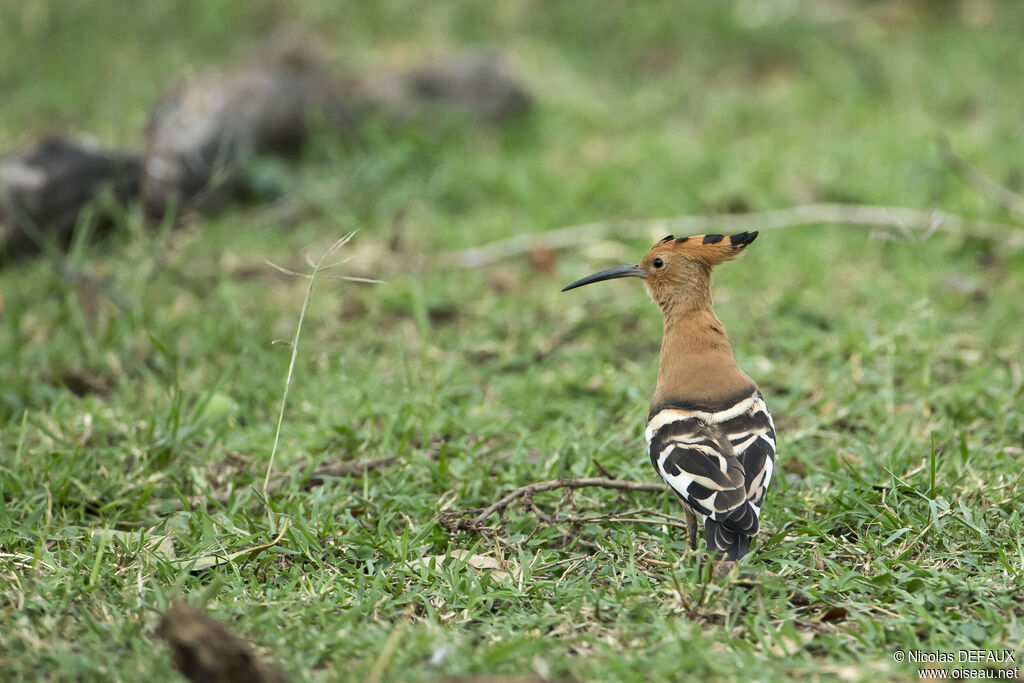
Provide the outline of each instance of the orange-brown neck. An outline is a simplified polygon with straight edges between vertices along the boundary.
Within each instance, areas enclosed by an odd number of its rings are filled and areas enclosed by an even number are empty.
[[[662,306],[664,316],[664,332],[660,355],[658,379],[651,404],[653,408],[670,404],[677,404],[715,409],[727,402],[756,390],[756,383],[737,366],[722,324],[711,308],[710,292],[706,297],[681,301],[676,305]]]

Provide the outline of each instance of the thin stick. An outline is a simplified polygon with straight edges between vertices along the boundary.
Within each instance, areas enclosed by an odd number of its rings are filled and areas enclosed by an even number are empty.
[[[978,193],[999,204],[1018,215],[1024,216],[1024,195],[1015,192],[985,175],[962,159],[953,149],[947,138],[941,137],[938,141],[939,151],[946,164],[958,175],[971,185]]]
[[[471,526],[482,526],[492,514],[502,512],[514,501],[525,496],[531,496],[540,492],[561,489],[575,489],[593,487],[626,491],[640,491],[661,492],[665,490],[665,484],[642,482],[638,482],[601,478],[572,478],[545,481],[535,483],[515,489],[507,494],[487,508],[470,521]]]
[[[539,509],[530,496],[526,496],[527,503],[533,513],[549,525],[568,524],[575,526],[607,521],[658,525],[662,524],[677,528],[686,529],[686,520],[648,508],[642,508],[621,512],[617,512],[581,517],[570,515],[566,517],[554,517]],[[639,515],[649,515],[655,518],[646,518]]]
[[[598,470],[600,474],[609,479],[613,478],[613,476],[597,459],[592,457],[591,461],[595,466]]]
[[[529,252],[539,246],[555,249],[567,248],[585,242],[609,238],[646,237],[653,240],[670,233],[693,234],[715,231],[767,230],[816,224],[844,224],[868,227],[890,226],[926,232],[939,231],[956,236],[968,235],[999,240],[1003,247],[1017,250],[1024,249],[1024,230],[1015,225],[967,218],[935,209],[927,211],[904,207],[827,203],[821,203],[767,211],[714,216],[692,215],[661,219],[606,221],[566,227],[542,233],[517,235],[479,247],[442,254],[444,262],[458,267],[475,268]]]

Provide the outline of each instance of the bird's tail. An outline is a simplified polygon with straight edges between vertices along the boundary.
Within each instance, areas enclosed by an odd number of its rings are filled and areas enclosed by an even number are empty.
[[[708,549],[713,556],[718,556],[730,561],[737,561],[749,551],[751,537],[745,533],[728,528],[722,523],[713,520],[709,517],[705,522],[705,532]]]

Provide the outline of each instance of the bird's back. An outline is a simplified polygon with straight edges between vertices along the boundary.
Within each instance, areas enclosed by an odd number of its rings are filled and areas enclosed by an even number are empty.
[[[652,463],[658,472],[688,506],[705,520],[705,532],[709,549],[735,561],[748,551],[750,538],[758,533],[760,511],[773,471],[776,448],[774,423],[759,391],[754,389],[752,393],[726,405],[699,406],[668,401],[652,408],[645,435]]]

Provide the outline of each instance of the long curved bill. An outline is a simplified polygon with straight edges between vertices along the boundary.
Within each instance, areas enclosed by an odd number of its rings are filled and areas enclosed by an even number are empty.
[[[585,277],[565,287],[562,292],[593,283],[606,280],[628,277],[638,277],[642,278],[646,277],[647,270],[640,268],[639,264],[627,264],[608,269]]]

